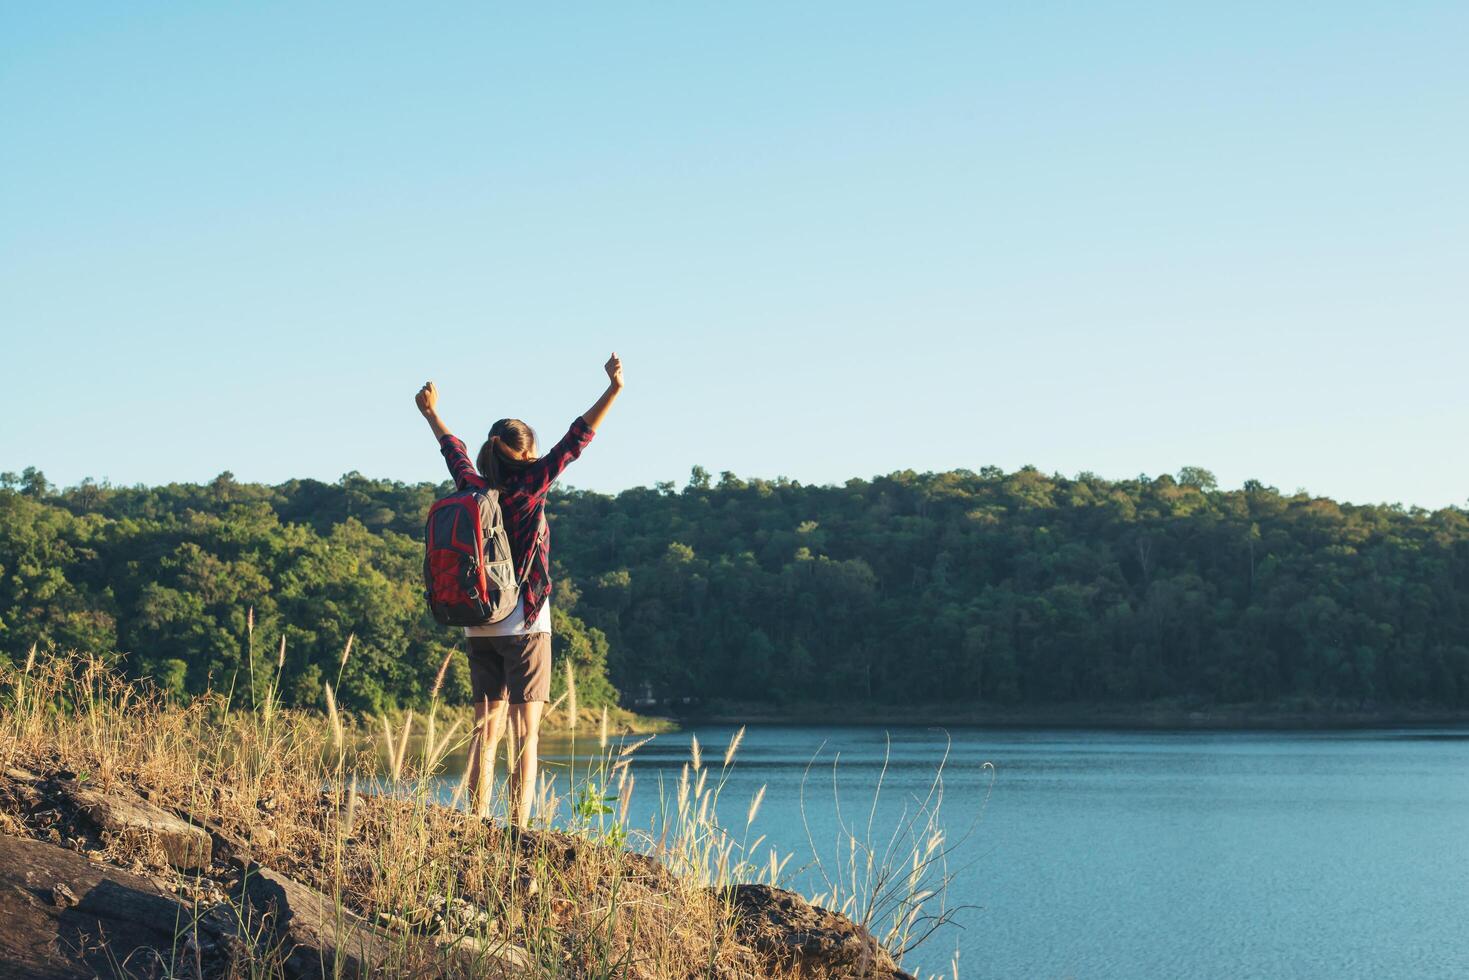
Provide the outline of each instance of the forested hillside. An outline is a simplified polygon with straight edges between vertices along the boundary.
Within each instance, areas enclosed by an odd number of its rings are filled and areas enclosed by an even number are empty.
[[[335,485],[299,480],[277,487],[238,484],[226,473],[210,484],[121,489],[86,483],[57,494],[36,471],[0,477],[0,648],[11,659],[23,657],[31,644],[121,654],[130,673],[151,676],[179,694],[232,687],[243,697],[247,682],[247,614],[254,609],[254,647],[262,689],[275,667],[280,636],[287,637],[282,693],[286,703],[321,705],[324,679],[335,681],[348,636],[354,641],[338,690],[340,700],[351,707],[375,709],[424,703],[445,653],[459,646],[458,631],[441,627],[425,614],[421,592],[422,543],[401,531],[417,527],[437,488],[346,478]],[[553,611],[557,656],[570,655],[578,668],[580,702],[594,706],[616,700],[605,678],[606,638],[575,617],[576,586],[562,582]],[[464,657],[455,657],[445,685],[449,700],[470,700]]]
[[[567,490],[552,498],[559,656],[570,649],[592,699],[613,695],[596,681],[604,669],[627,703],[634,697],[925,704],[980,701],[1014,705],[1187,699],[1202,704],[1287,701],[1469,707],[1469,513],[1350,505],[1258,485],[1220,491],[1206,470],[1124,481],[987,470],[896,474],[832,487],[711,475],[697,468],[687,485],[631,489],[615,496]],[[188,692],[236,672],[243,657],[246,609],[256,609],[256,643],[271,658],[281,630],[288,634],[286,689],[301,702],[314,702],[349,633],[358,637],[344,688],[363,707],[421,701],[452,634],[424,616],[419,595],[420,521],[439,488],[347,476],[337,483],[238,484],[226,473],[210,484],[118,489],[88,483],[59,492],[29,471],[5,477],[0,496],[0,651],[21,656],[31,643],[121,651],[131,667]],[[467,687],[457,665],[452,683],[462,696]]]

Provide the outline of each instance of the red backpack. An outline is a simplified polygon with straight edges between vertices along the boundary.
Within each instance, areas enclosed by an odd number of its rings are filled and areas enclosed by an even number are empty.
[[[498,622],[509,616],[519,602],[519,583],[513,569],[513,561],[496,490],[469,489],[443,497],[430,507],[426,525],[425,593],[431,611],[438,623],[455,626],[477,626]]]

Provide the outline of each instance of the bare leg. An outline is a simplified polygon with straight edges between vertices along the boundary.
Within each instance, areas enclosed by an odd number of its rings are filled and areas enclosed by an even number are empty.
[[[521,827],[528,826],[535,799],[538,776],[538,732],[544,706],[543,702],[534,701],[521,704],[513,704],[509,706],[510,719],[516,747],[516,757],[509,762],[510,779],[508,789],[510,796],[512,822]]]
[[[490,811],[491,791],[493,780],[494,761],[499,741],[504,730],[506,715],[506,702],[502,700],[491,702],[487,698],[475,705],[475,729],[470,745],[467,781],[469,786],[471,809],[477,817],[487,817]]]

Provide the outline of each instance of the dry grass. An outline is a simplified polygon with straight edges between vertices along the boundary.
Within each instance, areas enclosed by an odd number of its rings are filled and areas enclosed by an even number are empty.
[[[538,804],[540,825],[560,828],[519,834],[499,819],[476,820],[458,807],[440,804],[446,759],[468,747],[469,718],[434,703],[421,714],[354,718],[342,713],[329,686],[326,716],[280,709],[271,684],[264,704],[232,705],[229,693],[208,694],[183,705],[168,701],[147,684],[125,681],[93,657],[34,657],[22,668],[0,668],[0,772],[12,765],[44,774],[65,770],[102,790],[123,786],[224,836],[256,862],[315,887],[337,905],[407,937],[432,933],[482,949],[521,948],[531,960],[529,976],[663,978],[778,976],[786,974],[740,940],[720,888],[738,882],[779,883],[789,860],[752,835],[764,791],[737,804],[744,824],[733,833],[719,824],[719,801],[744,731],[711,760],[696,741],[675,787],[657,786],[658,814],[650,830],[631,831],[626,818],[636,782],[631,763],[649,737],[614,734],[604,712],[572,714],[574,679],[559,712],[578,721],[571,733],[594,731],[598,752],[574,762],[564,799],[543,776]],[[169,870],[161,852],[142,839],[103,840],[99,857],[129,869],[173,876],[181,892],[210,894],[216,902],[229,893],[228,868],[189,881]],[[0,793],[0,831],[40,835]],[[249,976],[278,976],[279,963],[251,963]]]
[[[801,785],[801,808],[814,875],[823,886],[810,900],[848,917],[876,935],[884,948],[899,958],[924,944],[972,906],[950,906],[946,898],[955,873],[949,860],[977,831],[994,784],[994,764],[983,762],[981,772],[989,780],[983,802],[957,836],[951,836],[942,817],[949,749],[945,749],[924,795],[904,799],[898,817],[886,828],[876,821],[888,774],[891,749],[889,741],[867,808],[851,813],[844,811],[838,755],[831,759],[831,797],[836,819],[835,838],[826,849],[814,839],[806,808],[806,792],[817,758],[813,758]],[[958,977],[957,949],[954,954],[953,976]]]
[[[562,977],[693,977],[750,975],[751,954],[734,940],[729,915],[710,885],[730,881],[743,868],[728,839],[710,822],[708,800],[689,796],[678,809],[684,823],[657,848],[682,877],[624,847],[623,817],[633,781],[627,764],[636,748],[613,743],[580,774],[578,801],[561,801],[543,783],[541,808],[568,830],[519,834],[435,802],[446,755],[466,742],[465,725],[440,718],[437,703],[423,717],[379,718],[380,732],[331,708],[326,717],[283,710],[271,699],[253,706],[232,706],[227,694],[210,694],[183,705],[169,703],[146,685],[125,682],[93,658],[32,658],[23,670],[5,670],[6,703],[0,719],[0,769],[15,766],[42,773],[67,770],[103,791],[123,785],[240,843],[252,860],[309,884],[367,920],[394,926],[446,928],[446,909],[484,910],[449,924],[477,945],[514,944],[529,953],[535,975]],[[112,839],[101,856],[124,867],[169,875],[164,858],[144,841]],[[27,833],[23,813],[0,813],[6,832]],[[273,975],[271,964],[260,964],[260,975]]]

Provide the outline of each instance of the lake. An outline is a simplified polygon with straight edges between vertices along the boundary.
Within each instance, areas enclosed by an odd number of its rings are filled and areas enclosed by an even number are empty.
[[[962,977],[1030,978],[1469,977],[1469,732],[1438,729],[1311,733],[1053,731],[764,725],[748,729],[721,797],[720,817],[739,836],[751,798],[763,784],[768,787],[751,832],[796,855],[786,869],[789,884],[808,894],[826,889],[812,850],[831,861],[839,817],[880,843],[929,791],[944,753],[942,820],[951,841],[949,905],[974,907],[904,960],[919,975],[950,974],[955,948]],[[695,733],[716,770],[734,727],[704,726],[659,737],[638,752],[631,824],[646,826],[656,811],[658,779],[675,784]],[[874,812],[873,793],[887,758],[883,788]]]

